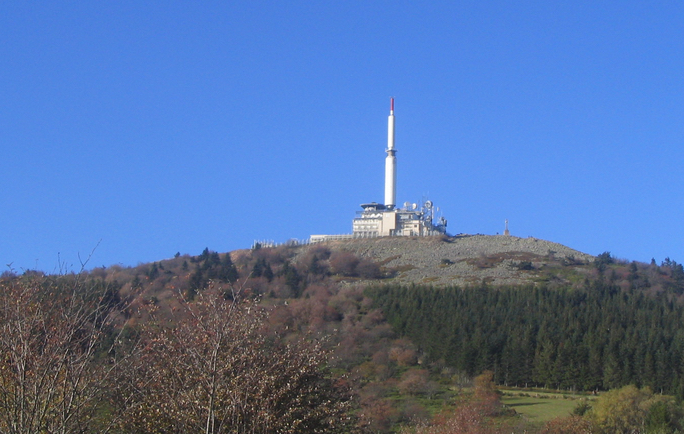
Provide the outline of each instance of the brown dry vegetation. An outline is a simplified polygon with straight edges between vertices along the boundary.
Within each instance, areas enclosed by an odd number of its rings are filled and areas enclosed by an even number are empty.
[[[476,239],[435,237],[427,239],[382,239],[303,246],[285,246],[218,254],[207,249],[198,256],[184,255],[134,267],[112,266],[78,274],[115,289],[121,305],[109,313],[110,324],[117,329],[126,326],[141,333],[148,333],[151,324],[181,324],[192,319],[193,306],[199,306],[208,288],[224,288],[226,301],[234,301],[234,290],[239,289],[242,299],[263,309],[265,328],[260,329],[261,339],[288,345],[322,345],[314,354],[326,353],[327,378],[343,381],[353,392],[357,428],[370,432],[390,432],[398,427],[429,423],[435,413],[441,414],[436,423],[415,432],[499,432],[488,410],[483,410],[477,398],[464,403],[462,394],[470,384],[463,373],[455,371],[441,361],[429,360],[416,344],[398,336],[363,290],[369,282],[429,283],[440,285],[486,282],[493,285],[524,282],[558,287],[578,285],[586,280],[603,279],[611,281],[625,290],[637,288],[653,294],[667,291],[674,298],[681,297],[682,278],[676,266],[635,263],[611,259],[597,265],[590,256],[538,240],[471,237]],[[169,336],[151,347],[147,357],[153,359],[163,352],[183,356],[178,345],[180,337]],[[466,431],[438,431],[436,426],[471,417],[476,428]],[[163,384],[163,372],[150,372],[151,377]],[[150,399],[162,399],[159,392],[149,394]],[[148,410],[154,402],[137,403]],[[178,327],[177,332],[190,333]],[[449,409],[440,413],[444,404]],[[206,423],[206,414],[199,419]],[[232,266],[236,275],[229,274]]]

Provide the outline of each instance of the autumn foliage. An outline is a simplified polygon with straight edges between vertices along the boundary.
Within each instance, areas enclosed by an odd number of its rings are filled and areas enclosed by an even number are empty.
[[[452,410],[447,410],[437,415],[429,425],[409,430],[405,430],[404,433],[421,434],[494,434],[511,432],[511,427],[494,418],[501,416],[504,412],[493,382],[493,373],[488,370],[474,379],[472,396],[466,399]]]
[[[133,328],[121,324],[131,312],[108,285],[84,275],[73,275],[50,278],[39,274],[0,279],[0,432],[9,434],[111,432],[157,433],[325,433],[348,432],[353,420],[350,414],[351,399],[345,379],[331,376],[325,369],[328,354],[317,341],[293,338],[283,339],[266,329],[268,312],[230,286],[210,285],[190,300],[179,293],[170,317],[168,312],[160,316],[154,303],[142,304],[145,322]]]
[[[116,370],[127,360],[126,356],[117,355],[109,337],[114,336],[109,326],[117,300],[113,292],[100,285],[86,285],[80,276],[68,276],[58,280],[38,275],[27,274],[22,278],[0,279],[0,432],[11,434],[30,433],[80,433],[106,429],[112,424],[97,417],[99,410],[105,405],[110,393],[118,387],[115,377]],[[107,363],[95,363],[105,359]]]
[[[241,299],[236,293],[227,298],[224,288],[212,287],[197,295],[194,303],[183,302],[174,321],[167,323],[161,320],[148,322],[143,335],[144,348],[130,379],[129,396],[122,394],[128,410],[123,425],[129,431],[155,433],[182,433],[193,432],[216,433],[329,433],[342,432],[351,420],[346,414],[350,404],[350,399],[343,384],[327,375],[323,368],[327,356],[319,343],[302,341],[286,342],[269,339],[263,329],[266,313],[250,301]]]

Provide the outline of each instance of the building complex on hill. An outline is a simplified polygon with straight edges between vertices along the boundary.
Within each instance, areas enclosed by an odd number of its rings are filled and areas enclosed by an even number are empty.
[[[373,202],[360,205],[363,210],[357,212],[357,216],[353,219],[352,234],[342,235],[312,235],[309,242],[318,242],[337,239],[364,238],[386,236],[426,236],[437,235],[446,233],[447,220],[443,217],[437,218],[436,214],[438,210],[430,200],[420,204],[406,202],[403,207],[396,207],[396,193],[397,163],[394,136],[395,127],[394,106],[394,98],[390,99],[390,114],[388,118],[388,143],[386,151],[385,168],[385,193],[384,204]]]

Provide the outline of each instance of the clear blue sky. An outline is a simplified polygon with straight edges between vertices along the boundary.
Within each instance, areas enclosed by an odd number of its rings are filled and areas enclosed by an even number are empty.
[[[3,2],[0,6],[0,124],[2,198],[0,260],[19,271],[37,268],[51,273],[61,266],[75,270],[97,245],[88,267],[156,261],[181,253],[199,254],[205,247],[221,252],[250,247],[254,240],[304,238],[312,234],[348,233],[359,203],[382,200],[389,96],[396,97],[397,202],[433,199],[448,220],[450,233],[501,233],[508,218],[512,235],[548,239],[594,255],[607,251],[620,258],[643,261],[673,259],[683,263],[682,197],[684,146],[684,8],[683,2],[586,1],[570,2],[528,1],[344,1],[268,1],[196,2],[123,0],[114,2]]]

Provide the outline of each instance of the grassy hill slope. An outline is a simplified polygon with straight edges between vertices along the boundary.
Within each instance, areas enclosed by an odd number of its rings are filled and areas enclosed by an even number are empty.
[[[435,285],[472,285],[484,282],[492,284],[513,285],[533,282],[542,278],[547,271],[565,269],[564,274],[571,274],[579,271],[578,266],[593,263],[594,257],[559,244],[531,237],[523,238],[508,236],[473,235],[452,237],[389,237],[328,242],[324,244],[331,250],[343,250],[378,263],[384,268],[385,274],[393,283],[410,284],[428,283]],[[317,247],[313,245],[300,248],[304,252]]]

